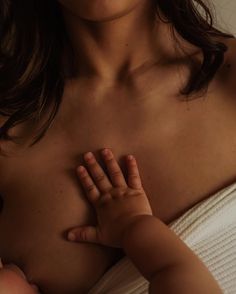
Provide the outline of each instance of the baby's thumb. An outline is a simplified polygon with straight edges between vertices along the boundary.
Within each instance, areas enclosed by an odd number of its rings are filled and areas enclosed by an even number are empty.
[[[85,227],[80,227],[72,229],[68,234],[68,239],[69,241],[80,242],[85,242],[101,244],[101,243],[99,240],[98,228],[93,226],[83,226]]]

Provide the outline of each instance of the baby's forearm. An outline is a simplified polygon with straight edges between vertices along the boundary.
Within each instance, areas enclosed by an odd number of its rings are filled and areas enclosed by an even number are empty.
[[[160,220],[152,216],[139,216],[129,225],[124,235],[122,243],[123,249],[145,278],[150,281],[150,293],[156,293],[155,290],[159,293],[188,293],[196,288],[196,292],[192,293],[204,293],[204,285],[209,293],[222,293],[217,283],[214,279],[209,271],[201,261],[183,241]],[[183,290],[185,286],[186,291]]]
[[[160,271],[150,280],[149,291],[150,294],[174,294],[178,293],[185,294],[200,294],[198,293],[205,294],[223,294],[223,293],[219,286],[210,273],[207,269],[202,267],[196,260],[194,256],[194,259],[189,260],[189,262],[185,264],[178,264],[162,270]]]
[[[144,215],[136,218],[127,228],[124,234],[122,245],[125,251],[146,278],[149,279],[158,271],[188,259],[194,253],[177,237],[175,233],[170,230],[160,219],[150,215]]]

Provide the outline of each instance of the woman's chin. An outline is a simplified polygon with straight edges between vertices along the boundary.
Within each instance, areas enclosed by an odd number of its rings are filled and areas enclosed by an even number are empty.
[[[136,6],[142,2],[141,0],[92,0],[88,1],[80,0],[57,0],[67,11],[80,18],[84,20],[97,22],[110,21],[117,19],[124,16],[128,14],[133,10],[134,10]]]

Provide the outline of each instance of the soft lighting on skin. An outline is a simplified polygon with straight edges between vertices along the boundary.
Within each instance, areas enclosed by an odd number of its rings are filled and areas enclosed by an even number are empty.
[[[92,0],[88,1],[84,0],[58,0],[58,2],[72,14],[85,20],[94,21],[110,21],[121,17],[129,13],[136,8],[136,6],[144,4],[150,0]]]

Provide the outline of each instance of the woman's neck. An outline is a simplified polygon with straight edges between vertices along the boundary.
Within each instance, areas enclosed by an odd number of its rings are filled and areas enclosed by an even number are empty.
[[[124,15],[108,21],[90,21],[82,19],[74,14],[70,13],[67,9],[62,8],[62,11],[68,35],[75,55],[75,62],[77,70],[79,76],[95,76],[107,81],[114,81],[119,79],[123,76],[131,74],[146,65],[152,63],[156,63],[160,60],[163,61],[165,51],[163,46],[166,46],[169,39],[170,33],[167,25],[162,22],[158,21],[155,12],[152,1],[144,1],[145,5],[139,5],[130,12]]]

